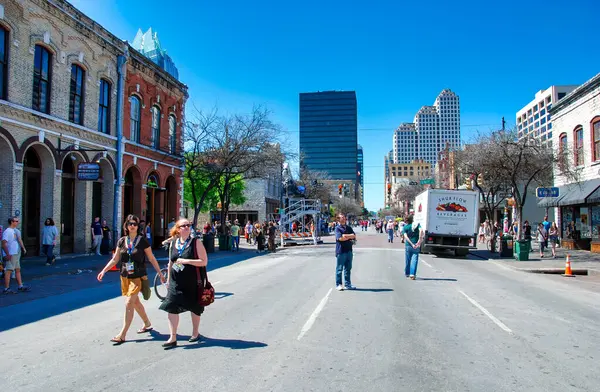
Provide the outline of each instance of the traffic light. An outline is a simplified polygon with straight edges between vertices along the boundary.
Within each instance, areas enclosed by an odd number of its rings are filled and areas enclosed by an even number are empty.
[[[341,195],[342,195],[342,192],[343,186],[344,185],[340,184],[338,186],[338,194]]]
[[[387,192],[388,196],[391,196],[391,193],[392,187],[391,183],[388,183],[387,186]]]

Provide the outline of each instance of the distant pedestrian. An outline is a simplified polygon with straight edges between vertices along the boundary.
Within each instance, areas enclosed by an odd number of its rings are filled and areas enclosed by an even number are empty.
[[[418,265],[418,259],[420,252],[424,233],[419,224],[414,224],[414,219],[412,215],[407,217],[405,228],[403,228],[403,235],[405,239],[405,276],[415,281]]]
[[[544,256],[544,250],[547,244],[548,238],[548,233],[545,228],[542,222],[538,224],[537,237],[537,242],[539,243],[540,251],[540,257],[543,258]]]
[[[231,227],[232,247],[232,251],[239,251],[240,236],[240,232],[239,221],[236,219]]]
[[[190,238],[190,222],[184,218],[180,218],[170,233],[174,239],[169,247],[168,284],[167,296],[158,309],[168,312],[170,336],[166,343],[162,345],[165,350],[177,347],[177,333],[179,322],[179,314],[190,311],[192,323],[192,333],[189,342],[198,342],[201,338],[199,333],[200,317],[205,308],[199,304],[198,292],[205,283],[206,269],[208,258],[206,251],[200,240]]]
[[[152,230],[151,223],[152,222],[148,221],[146,226],[145,227],[144,232],[147,240],[151,248],[152,248],[153,240]]]
[[[252,232],[253,226],[251,221],[247,221],[247,223],[245,227],[245,236],[247,244],[252,244]]]
[[[42,254],[46,256],[46,265],[48,266],[52,265],[55,261],[55,257],[53,253],[54,248],[56,244],[58,237],[58,231],[52,218],[47,218],[43,229],[42,236]]]
[[[478,242],[480,243],[484,243],[485,241],[485,230],[483,222],[482,224],[480,224],[478,236]]]
[[[102,238],[101,249],[100,253],[103,255],[108,255],[110,252],[112,236],[111,235],[111,231],[108,225],[106,220],[102,220]]]
[[[91,232],[93,240],[92,251],[95,251],[96,255],[101,255],[100,250],[103,236],[102,233],[102,226],[100,221],[100,217],[95,217],[94,221],[91,226]]]
[[[352,228],[347,224],[347,220],[345,214],[339,214],[338,219],[339,225],[335,228],[336,248],[336,288],[338,291],[349,290],[354,290],[355,288],[351,283],[351,273],[353,257],[353,241],[356,240],[356,236]],[[343,272],[345,285],[342,285],[342,274]]]
[[[403,232],[404,227],[406,224],[407,223],[403,220],[399,222],[399,230],[401,238],[401,242],[404,243],[405,243]]]
[[[269,251],[274,253],[276,250],[275,239],[276,235],[276,231],[277,229],[274,223],[275,222],[270,222],[268,232],[268,247]]]
[[[10,280],[12,274],[14,271],[18,286],[18,292],[25,292],[30,290],[30,287],[24,285],[22,279],[20,261],[20,255],[21,257],[19,238],[17,232],[18,231],[17,227],[20,221],[18,217],[12,217],[8,219],[8,227],[3,231],[2,238],[2,254],[5,265],[5,276],[4,274],[5,283],[4,294],[14,294],[15,292],[10,289]]]
[[[170,232],[171,232],[176,223],[175,218],[172,218],[170,222],[167,227],[167,236],[170,236]]]
[[[255,224],[256,239],[257,249],[257,253],[261,253],[264,251],[265,247],[265,237],[263,229],[259,222]]]
[[[558,237],[559,233],[558,228],[556,224],[556,222],[552,222],[551,226],[548,232],[548,240],[549,240],[552,252],[553,258],[556,258],[556,246],[558,242]]]
[[[102,281],[105,273],[121,261],[120,277],[122,294],[126,299],[126,305],[123,326],[118,335],[111,339],[115,346],[126,342],[126,336],[136,311],[143,321],[143,327],[136,332],[140,334],[154,330],[138,295],[144,286],[149,289],[145,260],[149,260],[164,285],[166,280],[160,271],[160,267],[145,236],[138,232],[140,221],[136,215],[128,215],[123,227],[124,236],[118,240],[116,248],[112,258],[97,276],[98,281]]]
[[[386,229],[388,236],[388,243],[393,243],[394,225],[393,221],[390,219],[387,225]]]

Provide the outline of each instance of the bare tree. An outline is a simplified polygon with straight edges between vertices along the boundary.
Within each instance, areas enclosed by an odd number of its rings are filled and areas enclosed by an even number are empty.
[[[186,177],[191,188],[195,222],[209,193],[216,188],[221,202],[221,226],[224,231],[224,224],[231,201],[231,187],[239,181],[266,177],[273,171],[273,167],[280,167],[285,157],[277,141],[281,133],[281,128],[270,119],[270,111],[261,107],[255,107],[250,114],[219,116],[216,109],[209,113],[198,112],[195,121],[188,122],[185,142]]]
[[[498,131],[486,136],[480,137],[477,143],[472,146],[471,154],[482,151],[481,160],[475,164],[485,165],[483,170],[472,168],[474,172],[479,172],[485,176],[484,182],[496,183],[500,192],[504,186],[508,188],[508,192],[514,200],[517,213],[516,219],[522,228],[522,211],[531,188],[537,186],[547,186],[553,182],[553,174],[560,175],[574,182],[578,181],[579,171],[571,166],[563,164],[566,152],[553,149],[536,138],[530,137],[519,139],[516,131],[510,131]],[[519,240],[523,235],[523,230],[518,230]]]
[[[483,204],[483,209],[487,219],[493,222],[494,216],[494,211],[503,203],[511,188],[510,185],[509,173],[497,170],[502,158],[498,155],[496,145],[492,142],[493,138],[489,135],[479,135],[474,144],[465,146],[464,149],[454,152],[454,169],[458,177],[463,178],[472,183],[474,188],[479,191],[481,200]]]
[[[362,207],[354,199],[345,197],[335,199],[334,204],[335,214],[340,214],[341,213],[347,215],[359,216],[362,212]]]
[[[307,199],[316,199],[321,200],[323,204],[327,204],[331,198],[331,192],[326,182],[330,180],[330,176],[327,172],[311,170],[305,167],[300,170],[298,181],[297,179],[296,184],[305,188],[304,194]]]

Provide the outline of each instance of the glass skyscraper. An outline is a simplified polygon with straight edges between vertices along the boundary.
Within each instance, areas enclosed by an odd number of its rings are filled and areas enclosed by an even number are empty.
[[[356,93],[352,91],[325,91],[327,92],[300,93],[299,100],[299,132],[300,170],[306,169],[328,173],[331,180],[344,180],[356,183],[358,179],[357,106]]]

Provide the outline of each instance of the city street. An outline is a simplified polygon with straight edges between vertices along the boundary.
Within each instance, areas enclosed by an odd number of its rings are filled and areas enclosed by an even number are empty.
[[[104,390],[159,391],[174,390],[255,391],[598,391],[600,380],[600,281],[594,276],[572,278],[527,273],[496,262],[473,257],[463,259],[422,254],[416,282],[404,278],[404,247],[397,238],[395,244],[387,244],[385,235],[357,231],[359,241],[355,248],[352,282],[357,290],[339,292],[334,289],[334,245],[328,236],[325,245],[288,248],[272,255],[247,255],[208,273],[217,293],[217,301],[205,310],[199,329],[206,339],[200,343],[187,343],[191,330],[190,316],[182,315],[178,348],[165,352],[161,347],[168,334],[167,314],[159,310],[157,297],[144,302],[156,332],[135,335],[142,322],[136,315],[126,343],[114,348],[109,341],[120,329],[124,307],[116,275],[101,284],[90,279],[76,290],[0,308],[0,348],[4,360],[0,380],[1,390],[30,391],[100,391]],[[69,275],[51,279],[78,279]]]

